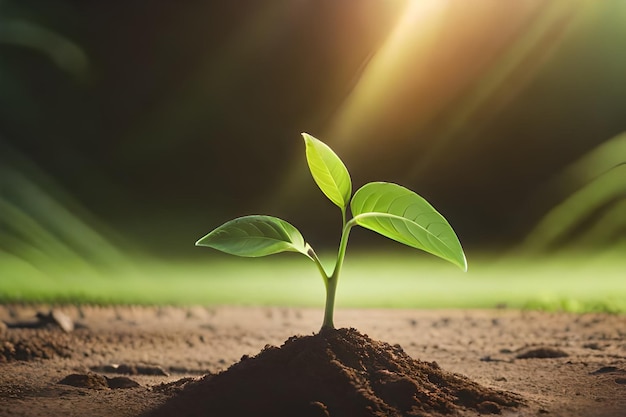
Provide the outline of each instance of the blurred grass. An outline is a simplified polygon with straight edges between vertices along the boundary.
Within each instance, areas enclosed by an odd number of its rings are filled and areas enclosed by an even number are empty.
[[[540,259],[470,256],[470,268],[467,274],[442,261],[422,256],[362,252],[349,254],[343,269],[337,297],[337,308],[524,308],[581,312],[595,311],[626,313],[626,261],[618,252],[595,255],[580,253]],[[314,265],[304,257],[289,254],[257,259],[245,259],[212,254],[204,262],[179,262],[145,261],[106,271],[89,268],[83,264],[55,266],[50,268],[36,268],[14,257],[0,253],[0,302],[95,303],[100,304],[243,305],[269,305],[323,307],[324,299],[323,283]]]

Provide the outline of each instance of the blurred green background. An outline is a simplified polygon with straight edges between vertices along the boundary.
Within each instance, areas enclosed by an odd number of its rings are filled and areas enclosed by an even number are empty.
[[[308,173],[300,131],[305,131],[328,143],[348,165],[355,187],[376,179],[401,183],[427,198],[453,225],[469,257],[468,275],[361,229],[352,234],[337,303],[351,306],[474,307],[502,305],[626,311],[626,2],[621,0],[505,1],[490,0],[228,1],[172,2],[168,1],[0,0],[0,301],[36,300],[101,302],[264,303],[322,305],[323,288],[313,266],[287,255],[257,260],[232,259],[192,245],[201,236],[225,221],[244,214],[273,214],[293,223],[316,249],[332,258],[339,235],[339,211],[321,194]]]

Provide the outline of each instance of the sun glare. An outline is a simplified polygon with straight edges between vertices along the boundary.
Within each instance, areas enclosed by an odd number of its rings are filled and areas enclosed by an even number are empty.
[[[379,104],[389,102],[391,97],[402,90],[402,84],[407,76],[407,68],[411,69],[413,77],[419,76],[419,69],[410,63],[419,61],[432,47],[436,39],[435,35],[441,23],[441,18],[448,6],[448,1],[432,0],[423,1],[408,1],[404,6],[404,10],[399,12],[398,21],[382,46],[374,55],[365,68],[358,83],[344,104],[337,117],[330,136],[338,140],[351,141],[358,136],[357,129],[367,129],[365,120],[378,120],[378,115],[382,110]]]
[[[410,140],[433,121],[444,115],[451,128],[440,125],[444,132],[438,146],[447,143],[446,137],[467,127],[467,122],[476,115],[476,111],[486,106],[487,113],[494,112],[518,93],[545,66],[579,19],[590,14],[586,3],[576,2],[580,7],[562,3],[546,3],[538,0],[522,2],[453,2],[449,0],[406,1],[403,9],[399,9],[397,22],[381,46],[376,50],[360,75],[359,79],[337,113],[328,133],[338,147],[350,148],[352,143],[384,136],[386,140]],[[390,135],[391,132],[409,132],[405,134]]]

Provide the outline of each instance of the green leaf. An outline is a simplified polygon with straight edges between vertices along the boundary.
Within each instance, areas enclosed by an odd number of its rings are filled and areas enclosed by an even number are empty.
[[[302,133],[305,142],[307,162],[315,182],[326,196],[344,212],[348,205],[352,192],[352,186],[350,176],[347,169],[341,160],[330,147],[307,133]]]
[[[311,258],[310,253],[311,249],[299,231],[289,223],[276,217],[260,215],[254,215],[237,218],[224,223],[196,242],[196,246],[204,246],[213,248],[229,254],[246,257],[259,257],[287,251],[299,252]]]
[[[351,209],[354,217],[352,221],[361,226],[369,229],[389,238],[412,247],[423,250],[455,264],[467,271],[467,264],[465,255],[456,234],[445,218],[439,213],[422,197],[410,190],[396,184],[383,182],[373,182],[365,185],[356,192],[351,203]]]

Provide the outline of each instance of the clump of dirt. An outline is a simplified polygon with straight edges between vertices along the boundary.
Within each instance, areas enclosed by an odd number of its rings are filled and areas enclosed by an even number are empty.
[[[50,359],[56,357],[71,357],[71,350],[69,341],[65,334],[47,330],[40,330],[30,334],[22,335],[18,329],[17,333],[13,333],[5,340],[0,342],[0,363],[4,363],[14,361],[30,361],[40,359]]]
[[[135,388],[140,386],[137,382],[127,377],[116,377],[110,378],[106,376],[91,372],[86,374],[70,374],[57,383],[59,384],[73,386],[83,388],[96,389],[94,390],[106,389]]]
[[[316,335],[291,337],[281,347],[267,346],[255,357],[245,357],[222,373],[208,375],[198,381],[186,384],[182,391],[148,415],[154,417],[175,415],[188,417],[245,415],[264,416],[290,415],[307,416],[441,416],[455,414],[464,408],[484,414],[500,414],[503,408],[514,408],[521,405],[520,397],[510,393],[486,388],[461,375],[447,372],[441,369],[436,362],[424,362],[410,358],[400,346],[373,340],[354,329],[323,330]]]
[[[87,374],[71,374],[67,376],[57,383],[59,384],[92,389],[105,389],[109,388],[107,381],[105,377],[101,375],[93,373]]]

